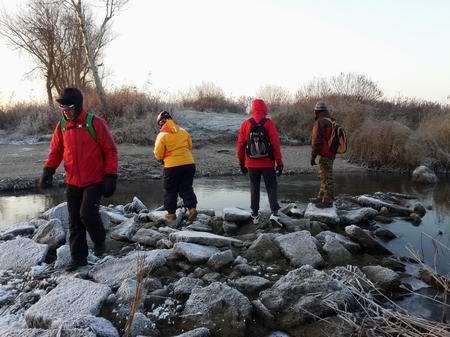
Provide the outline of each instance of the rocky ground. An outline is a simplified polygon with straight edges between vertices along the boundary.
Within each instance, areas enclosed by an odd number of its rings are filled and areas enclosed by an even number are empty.
[[[257,337],[350,336],[422,336],[434,328],[432,336],[450,336],[450,325],[415,318],[397,306],[394,301],[422,288],[436,288],[436,300],[443,301],[431,269],[409,257],[394,256],[383,245],[383,241],[394,238],[395,234],[379,225],[400,217],[418,223],[427,210],[411,196],[391,193],[361,196],[340,196],[332,209],[322,210],[309,203],[305,210],[294,204],[282,205],[281,227],[268,221],[268,213],[262,212],[259,224],[251,224],[249,211],[233,207],[223,209],[223,216],[217,217],[213,210],[201,210],[197,220],[190,222],[185,221],[183,208],[179,208],[176,223],[166,223],[163,209],[150,210],[137,198],[127,205],[111,205],[102,208],[101,214],[108,233],[107,256],[100,258],[90,254],[88,266],[74,273],[63,272],[70,259],[67,243],[68,229],[67,205],[61,204],[47,211],[38,219],[14,225],[0,232],[0,337],[84,336],[101,337],[129,336],[228,337],[253,336]],[[421,270],[416,274],[409,273],[410,269]]]

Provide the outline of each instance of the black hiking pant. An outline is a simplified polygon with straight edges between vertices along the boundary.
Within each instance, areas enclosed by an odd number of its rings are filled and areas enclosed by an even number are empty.
[[[164,200],[164,205],[166,210],[169,214],[173,214],[176,212],[178,195],[183,199],[183,203],[186,208],[196,208],[197,203],[197,199],[193,189],[193,181],[196,169],[194,164],[191,164],[174,167],[164,169],[164,187],[165,191]]]
[[[270,208],[272,213],[276,214],[280,207],[277,200],[277,186],[276,173],[273,167],[269,168],[248,168],[249,177],[250,181],[251,195],[251,209],[253,215],[257,215],[259,210],[260,194],[260,188],[261,176],[263,177],[268,197]]]
[[[95,245],[104,244],[106,234],[99,211],[100,203],[103,187],[101,182],[81,188],[71,185],[67,185],[67,201],[70,225],[69,230],[69,242],[72,260],[76,264],[86,264],[87,261],[88,251],[86,232],[87,231]]]

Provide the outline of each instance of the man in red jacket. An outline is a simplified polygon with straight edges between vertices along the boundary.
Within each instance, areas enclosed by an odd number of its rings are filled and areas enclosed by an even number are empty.
[[[267,191],[271,212],[270,221],[278,225],[282,226],[279,220],[278,211],[280,207],[277,200],[277,184],[276,175],[281,175],[283,168],[282,157],[280,147],[280,140],[274,122],[269,118],[267,118],[267,107],[265,103],[262,99],[256,99],[252,102],[251,109],[251,118],[243,122],[240,129],[237,145],[237,152],[241,170],[243,174],[249,173],[250,184],[251,188],[251,206],[253,223],[258,225],[259,219],[260,183],[262,175]]]
[[[43,189],[52,187],[53,175],[63,159],[66,173],[67,189],[67,202],[70,224],[69,233],[69,242],[72,261],[66,270],[71,271],[87,264],[88,249],[86,235],[86,230],[95,244],[94,251],[97,256],[103,255],[105,250],[105,232],[99,212],[100,203],[102,195],[109,198],[115,192],[118,166],[118,155],[117,148],[106,122],[102,119],[83,110],[83,96],[77,88],[66,88],[61,96],[57,101],[60,105],[62,116],[55,129],[52,137],[48,159],[44,166],[40,184]]]
[[[315,202],[317,207],[322,208],[332,207],[333,203],[334,195],[333,166],[335,158],[335,154],[330,150],[329,141],[331,137],[332,129],[332,120],[327,107],[324,102],[318,102],[315,107],[315,122],[312,131],[312,141],[311,164],[312,166],[317,165],[315,157],[320,156],[319,163],[320,189],[318,197],[312,200]]]

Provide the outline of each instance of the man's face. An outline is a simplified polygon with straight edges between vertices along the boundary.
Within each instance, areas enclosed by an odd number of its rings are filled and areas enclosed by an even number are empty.
[[[70,120],[71,121],[75,119],[75,112],[74,105],[69,105],[71,106],[65,105],[61,105],[59,106],[66,120]]]

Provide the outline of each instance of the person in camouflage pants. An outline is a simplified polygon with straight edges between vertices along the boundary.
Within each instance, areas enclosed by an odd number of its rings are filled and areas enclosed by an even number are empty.
[[[313,200],[318,207],[326,208],[327,207],[332,207],[334,198],[333,164],[334,164],[335,154],[330,149],[328,142],[331,138],[332,126],[332,120],[327,107],[324,103],[320,102],[315,105],[315,121],[312,132],[312,141],[311,164],[312,166],[317,165],[316,160],[317,156],[319,156],[319,165],[320,189],[318,197]]]

